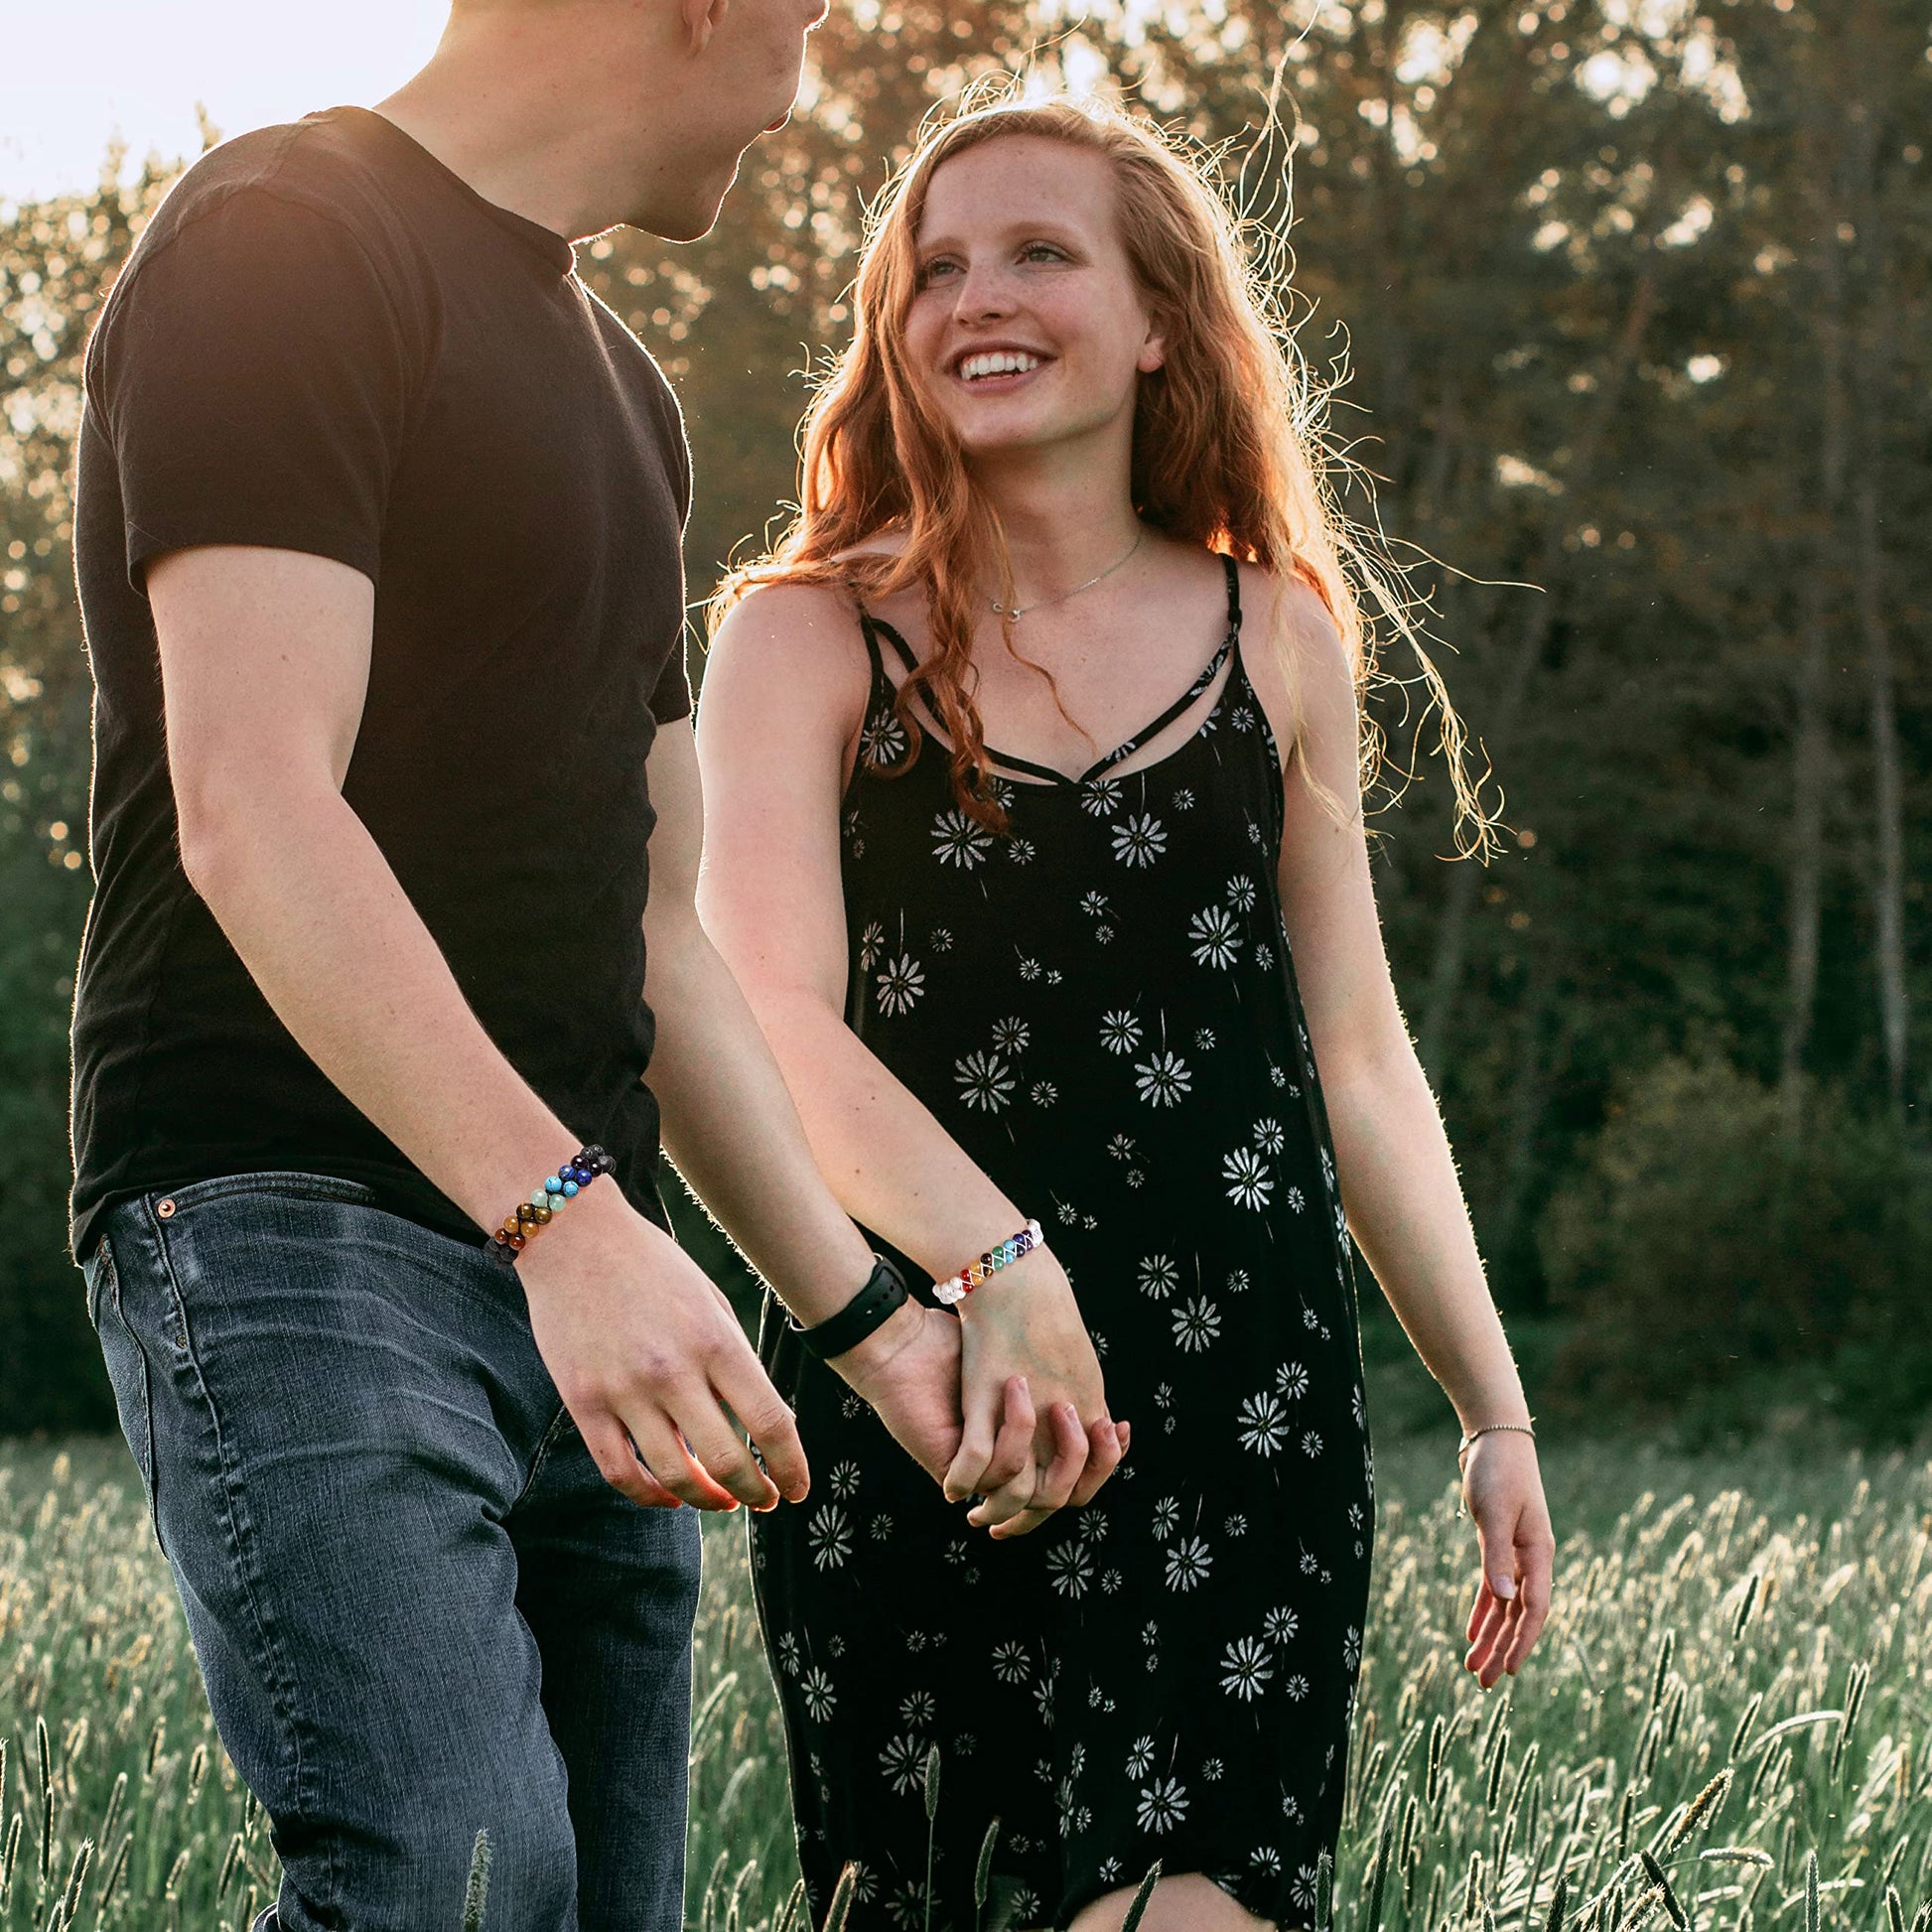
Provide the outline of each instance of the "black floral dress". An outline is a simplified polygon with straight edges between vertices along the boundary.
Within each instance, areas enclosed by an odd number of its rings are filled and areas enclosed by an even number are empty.
[[[911,659],[889,625],[862,619],[875,669],[869,720],[842,826],[852,1028],[1045,1233],[1067,1270],[1103,1366],[1111,1412],[1134,1422],[1132,1452],[1092,1504],[1008,1543],[975,1531],[768,1303],[761,1354],[797,1414],[815,1476],[809,1501],[752,1519],[756,1594],[786,1724],[799,1852],[816,1918],[847,1860],[861,1865],[853,1928],[927,1926],[928,1828],[921,1768],[940,1749],[931,1926],[972,1932],[975,1866],[991,1820],[1000,1819],[986,1925],[1060,1926],[1102,1892],[1138,1882],[1150,1863],[1212,1875],[1258,1914],[1295,1927],[1311,1921],[1317,1852],[1335,1842],[1370,1569],[1372,1486],[1348,1239],[1277,890],[1283,776],[1273,737],[1241,663],[1238,576],[1228,564],[1228,631],[1199,680],[1166,715],[1077,780],[996,754],[1010,834],[996,837],[958,809],[934,747],[897,777],[880,770],[905,750],[879,641]],[[1211,712],[1176,752],[1124,777],[1111,771],[1219,681]]]

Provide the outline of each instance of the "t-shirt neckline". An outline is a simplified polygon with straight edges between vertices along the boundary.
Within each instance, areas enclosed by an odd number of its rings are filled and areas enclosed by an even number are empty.
[[[488,200],[403,128],[375,109],[351,105],[326,110],[316,118],[338,118],[372,124],[378,135],[405,150],[415,165],[431,170],[485,216],[546,261],[561,276],[568,276],[575,268],[575,252],[569,240],[548,227]]]

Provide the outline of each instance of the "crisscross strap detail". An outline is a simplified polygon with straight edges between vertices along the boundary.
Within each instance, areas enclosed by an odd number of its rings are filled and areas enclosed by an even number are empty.
[[[987,747],[987,758],[997,765],[1064,787],[1075,787],[1093,782],[1151,742],[1195,704],[1214,683],[1237,645],[1241,623],[1238,567],[1232,556],[1222,556],[1227,590],[1227,623],[1221,642],[1192,684],[1155,719],[1076,777],[1048,766]],[[917,668],[917,659],[905,640],[893,625],[860,608],[860,620],[877,677],[885,677],[884,667],[877,639],[881,635],[892,645],[908,674]]]

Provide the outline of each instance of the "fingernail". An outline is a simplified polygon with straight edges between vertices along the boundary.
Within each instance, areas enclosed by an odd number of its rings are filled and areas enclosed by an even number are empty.
[[[1491,1584],[1492,1593],[1505,1600],[1512,1599],[1517,1591],[1512,1579],[1504,1577],[1492,1580]]]

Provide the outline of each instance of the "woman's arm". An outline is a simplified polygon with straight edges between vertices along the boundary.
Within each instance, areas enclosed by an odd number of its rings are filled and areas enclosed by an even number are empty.
[[[705,924],[770,1040],[821,1171],[844,1209],[939,1280],[1022,1225],[1025,1215],[845,1025],[846,943],[839,848],[840,804],[870,685],[853,611],[831,590],[779,586],[752,595],[732,613],[712,645],[699,712],[698,746],[706,795],[706,836],[696,903]],[[1062,1269],[1042,1248],[980,1288],[961,1309],[963,1443],[945,1483],[949,1496],[988,1495],[975,1517],[1017,1535],[1065,1502],[1085,1502],[1119,1460],[1120,1443],[1107,1415],[1101,1373]],[[1015,1457],[1010,1388],[1039,1417],[1031,1454]]]
[[[1281,745],[1288,746],[1297,702],[1304,722],[1301,756],[1334,803],[1323,803],[1294,761],[1285,775],[1285,825],[1279,874],[1286,921],[1332,1134],[1345,1209],[1354,1238],[1422,1359],[1449,1397],[1464,1429],[1529,1420],[1521,1384],[1490,1295],[1443,1123],[1397,1005],[1377,918],[1361,810],[1356,703],[1345,652],[1321,601],[1307,586],[1245,571],[1255,612],[1243,659]],[[1469,1666],[1486,1686],[1521,1664],[1546,1618],[1554,1547],[1532,1439],[1519,1433],[1484,1435],[1467,1455],[1463,1483],[1483,1554],[1483,1578],[1469,1621]],[[1293,692],[1271,642],[1278,633],[1289,642],[1296,668]]]

